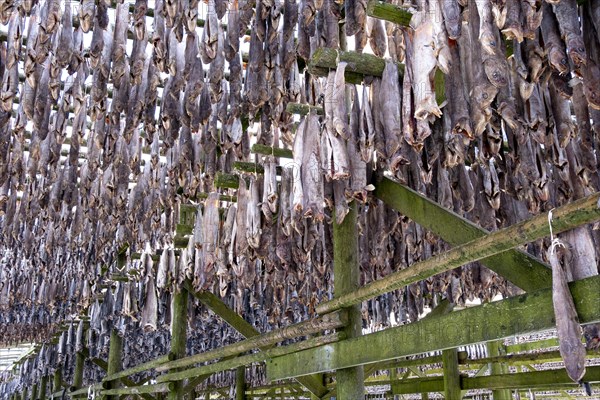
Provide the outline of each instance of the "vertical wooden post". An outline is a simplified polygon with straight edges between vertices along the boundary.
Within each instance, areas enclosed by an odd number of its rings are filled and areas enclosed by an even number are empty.
[[[46,393],[48,381],[48,376],[45,374],[44,374],[41,379],[40,383],[39,398],[41,400],[45,400],[46,398]]]
[[[117,330],[113,329],[111,333],[109,345],[109,350],[107,366],[107,376],[121,371],[122,367],[122,352],[123,342],[122,338],[118,335]],[[116,388],[120,386],[119,379],[114,381],[106,382],[103,385],[105,389],[112,389]],[[109,400],[115,399],[116,400],[119,396],[107,396],[106,399]]]
[[[507,354],[502,341],[492,341],[487,343],[488,357],[496,357]],[[501,389],[497,390],[493,390],[492,392],[494,400],[512,400],[512,395],[511,390],[507,389]],[[508,369],[506,365],[501,363],[490,363],[489,366],[490,371],[490,375],[504,374],[508,373]]]
[[[236,379],[235,383],[236,389],[235,387],[236,395],[236,400],[244,400],[245,398],[245,368],[246,367],[242,366],[236,369]]]
[[[175,359],[184,357],[186,352],[186,343],[187,337],[186,333],[187,323],[187,307],[188,293],[185,288],[181,288],[179,292],[174,294],[172,300],[172,311],[171,334],[171,344],[170,355]],[[174,384],[174,388],[169,392],[168,397],[169,400],[182,400],[183,396],[183,381],[176,381]]]
[[[62,369],[61,371],[62,366],[60,365],[59,365],[53,376],[52,393],[58,393],[62,386]]]
[[[360,283],[360,272],[358,254],[357,211],[357,205],[354,201],[349,204],[349,211],[341,225],[336,223],[334,216],[333,229],[334,273],[334,297],[346,294],[357,289]],[[337,390],[337,398],[341,400],[356,400],[364,398],[364,372],[361,366],[336,370]],[[362,332],[362,318],[359,304],[347,308],[349,323],[343,330],[348,338],[360,336]]]
[[[442,350],[443,369],[444,375],[444,394],[446,399],[450,400],[461,399],[462,397],[461,391],[457,349]]]
[[[76,360],[74,373],[73,382],[72,387],[73,385],[74,390],[81,388],[83,381],[83,376],[85,360],[85,355],[80,352],[76,352]]]
[[[34,384],[33,383],[31,395],[31,400],[37,400],[38,392],[38,383]]]
[[[21,395],[21,399],[23,400],[27,400],[28,390],[28,388],[26,387],[24,387]]]

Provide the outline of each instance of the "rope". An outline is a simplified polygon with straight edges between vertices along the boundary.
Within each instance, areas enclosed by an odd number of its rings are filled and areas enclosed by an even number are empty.
[[[564,248],[565,246],[563,242],[557,237],[555,238],[553,234],[552,225],[553,216],[552,218],[552,211],[555,209],[551,209],[548,213],[548,220],[550,235],[551,242],[550,249],[550,254],[554,254],[555,249],[558,245],[559,246]]]

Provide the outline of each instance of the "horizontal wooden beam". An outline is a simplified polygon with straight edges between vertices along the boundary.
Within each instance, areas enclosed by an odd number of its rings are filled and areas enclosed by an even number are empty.
[[[286,107],[286,111],[293,114],[306,115],[312,111],[318,115],[323,115],[324,111],[322,107],[318,106],[315,106],[307,104],[299,103],[289,102]]]
[[[347,316],[345,312],[339,312],[330,314],[275,330],[265,334],[257,336],[226,346],[202,353],[190,356],[163,364],[155,368],[159,371],[164,371],[169,369],[185,367],[202,362],[210,361],[215,359],[243,353],[250,350],[267,346],[289,339],[314,334],[320,331],[339,328],[345,326],[347,322]]]
[[[454,248],[444,253],[431,257],[362,287],[351,293],[345,294],[317,306],[317,312],[322,314],[353,305],[385,293],[402,288],[407,285],[428,278],[432,276],[461,266],[469,262],[476,261],[501,253],[523,244],[548,236],[550,232],[547,215],[542,213],[532,218],[491,233],[485,236]],[[552,230],[556,234],[600,219],[600,193],[596,193],[589,196],[557,208],[553,212]]]
[[[107,376],[102,380],[105,382],[123,378],[137,373],[142,372],[148,371],[160,365],[169,361],[168,355],[165,355],[149,361],[123,370],[113,374]]]
[[[579,386],[568,377],[565,368],[557,369],[540,371],[473,377],[461,376],[460,381],[461,390],[482,389],[488,389],[492,390],[505,389],[541,389],[550,390],[556,386],[566,389],[573,389]],[[427,377],[391,382],[392,393],[398,395],[414,393],[435,392],[444,390],[444,381],[443,377]],[[583,379],[586,382],[593,383],[600,382],[600,366],[586,367],[586,374]]]
[[[376,186],[373,194],[388,205],[440,237],[451,245],[460,245],[484,236],[489,232],[472,222],[445,208],[417,192],[399,183],[384,177]],[[525,291],[532,291],[551,286],[551,271],[549,266],[535,257],[515,248],[490,257],[481,259],[480,262]]]
[[[336,69],[339,62],[346,62],[345,77],[347,83],[362,83],[364,76],[372,76],[381,77],[385,66],[385,59],[366,53],[360,53],[352,51],[341,51],[331,48],[319,48],[314,53],[308,63],[309,72],[317,76],[326,76],[330,69]],[[399,64],[399,72],[403,74],[403,65]]]
[[[111,389],[102,390],[101,394],[105,396],[112,395],[136,395],[141,394],[160,393],[164,393],[169,392],[174,389],[167,383],[161,383],[157,384],[145,385],[130,387],[126,387]]]
[[[287,158],[292,159],[293,155],[292,150],[289,149],[273,147],[260,144],[254,144],[251,149],[252,152],[256,154],[269,155],[276,157]]]
[[[267,362],[267,377],[269,381],[288,378],[395,359],[401,357],[499,339],[554,328],[555,324],[551,288],[546,288],[538,291],[495,302],[485,304],[405,325],[391,328],[359,337],[345,340],[329,345],[275,358]],[[581,324],[600,322],[600,276],[597,276],[570,283],[570,288]]]
[[[367,5],[367,15],[376,18],[392,22],[404,26],[408,26],[412,17],[412,13],[411,13],[405,9],[395,5],[377,0],[370,0]]]
[[[184,283],[184,288],[210,310],[225,321],[245,338],[249,338],[261,335],[255,328],[238,314],[229,308],[225,303],[212,293],[207,291],[195,291],[190,281],[186,280]]]
[[[236,368],[258,362],[261,362],[267,359],[319,346],[336,342],[345,338],[345,335],[341,332],[337,332],[330,335],[320,336],[286,346],[281,346],[272,348],[266,351],[254,353],[215,363],[185,370],[183,371],[170,373],[156,377],[157,382],[163,382],[180,380],[192,378],[203,375]]]

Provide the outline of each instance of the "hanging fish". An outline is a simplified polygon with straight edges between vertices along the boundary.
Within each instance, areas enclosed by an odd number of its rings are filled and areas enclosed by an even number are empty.
[[[564,362],[567,373],[574,382],[581,383],[581,380],[585,374],[585,362],[586,354],[585,345],[581,342],[582,332],[578,320],[577,311],[570,292],[566,272],[567,254],[563,243],[557,239],[552,245],[548,251],[547,256],[552,267],[552,296],[559,343],[559,348],[561,356]]]
[[[576,68],[578,68],[586,63],[587,56],[581,31],[578,10],[578,6],[576,0],[564,0],[552,5],[558,24],[561,35],[565,41],[567,49],[567,53]]]

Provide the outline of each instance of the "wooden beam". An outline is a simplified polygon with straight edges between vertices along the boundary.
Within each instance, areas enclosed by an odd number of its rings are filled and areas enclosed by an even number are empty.
[[[123,340],[115,328],[111,332],[109,346],[109,351],[107,365],[107,374],[114,374],[122,369],[122,356]],[[120,382],[114,382],[111,381],[103,383],[103,389],[114,389],[119,387]],[[109,400],[116,399],[116,397],[108,396],[107,399]]]
[[[366,53],[359,53],[352,51],[341,51],[331,48],[319,48],[314,53],[308,63],[309,72],[316,76],[326,76],[330,69],[336,69],[339,62],[347,62],[345,73],[345,77],[346,83],[353,83],[357,84],[362,83],[364,76],[374,76],[381,77],[385,66],[385,59]],[[404,68],[403,64],[399,64],[399,73],[402,75]]]
[[[189,368],[182,371],[169,373],[156,377],[156,382],[179,381],[206,375],[221,371],[233,369],[258,362],[303,350],[336,342],[345,338],[344,332],[337,332],[331,335],[319,336],[303,341],[298,342],[285,346],[275,347],[266,351],[253,353],[222,361],[219,361],[214,363],[193,368]]]
[[[187,336],[188,292],[184,287],[177,293],[175,293],[172,299],[172,305],[173,315],[171,323],[171,346],[169,356],[175,360],[185,358]],[[183,400],[183,382],[174,382],[168,394],[168,400]],[[171,372],[177,372],[177,367],[171,367]]]
[[[254,144],[251,149],[253,153],[265,155],[271,155],[275,157],[286,158],[293,159],[293,155],[292,150],[288,149],[268,146],[260,144]]]
[[[554,328],[555,324],[551,288],[546,288],[538,291],[499,301],[452,312],[452,313],[381,331],[273,359],[267,362],[267,377],[269,381],[277,380],[319,372],[395,359],[400,357],[504,338]],[[596,276],[568,284],[574,299],[580,324],[600,322],[600,276]]]
[[[505,349],[502,341],[492,341],[487,343],[488,356],[493,357],[499,357],[506,354],[506,349]],[[492,362],[489,367],[491,375],[501,375],[506,374],[509,372],[506,364],[499,362]],[[497,389],[493,391],[493,396],[494,400],[512,400],[512,394],[510,390],[504,389]]]
[[[404,26],[408,26],[412,17],[411,13],[405,9],[395,5],[377,0],[370,0],[367,5],[367,15],[376,18],[385,20]]]
[[[431,257],[362,287],[353,292],[335,298],[328,302],[322,303],[316,307],[318,313],[323,314],[364,301],[387,292],[402,288],[407,285],[428,278],[433,275],[447,271],[473,261],[477,261],[549,235],[548,217],[545,213],[506,228],[490,233],[486,236],[456,247],[444,253]],[[600,219],[600,192],[554,209],[552,227],[555,234],[589,223]]]
[[[232,327],[246,338],[259,336],[260,332],[256,330],[253,326],[232,310],[214,294],[206,291],[196,292],[193,288],[190,281],[186,280],[183,286],[208,308],[225,321]],[[322,396],[327,390],[322,383],[322,377],[309,377],[300,377],[297,381],[304,386],[312,393]],[[209,376],[207,372],[206,377],[198,376],[194,380],[194,387]],[[259,347],[260,351],[265,351],[273,347],[273,345]],[[236,355],[232,355],[220,361],[227,361]],[[186,392],[190,385],[188,384],[185,390]]]
[[[102,395],[135,395],[139,394],[160,393],[167,393],[172,392],[175,386],[174,384],[164,383],[159,384],[144,385],[129,387],[125,387],[114,389],[102,390]]]
[[[125,378],[136,373],[148,371],[155,368],[157,366],[169,361],[169,355],[165,355],[157,358],[130,368],[125,369],[114,374],[108,375],[102,381],[108,381]]]
[[[75,368],[73,378],[72,388],[73,390],[81,387],[83,383],[83,376],[85,361],[85,355],[80,352],[76,352]]]
[[[39,398],[42,400],[44,400],[46,399],[46,395],[48,382],[48,375],[44,374],[41,378],[40,383],[40,394]]]
[[[335,329],[346,325],[347,321],[346,313],[340,312],[326,315],[310,320],[295,324],[279,329],[226,346],[209,351],[166,363],[158,367],[157,370],[162,371],[173,368],[183,367],[202,362],[210,361],[215,359],[243,353],[250,350],[274,344],[289,339],[313,334],[324,330]]]
[[[551,338],[549,339],[545,339],[531,342],[519,343],[506,346],[506,352],[510,354],[511,353],[527,352],[533,350],[537,350],[552,347],[558,347],[559,345],[558,338]]]
[[[443,367],[443,371],[444,375],[443,379],[444,385],[444,394],[446,399],[462,399],[460,380],[460,374],[458,362],[458,357],[457,348],[452,349],[447,349],[442,351]]]
[[[360,268],[358,256],[357,204],[354,200],[349,205],[349,210],[342,223],[338,224],[334,214],[333,221],[333,258],[334,280],[334,298],[352,293],[360,286]],[[343,399],[359,399],[364,397],[364,371],[362,366],[352,366],[354,367],[336,369],[337,397]],[[360,336],[362,331],[362,319],[360,305],[353,305],[344,309],[348,314],[348,324],[340,330],[345,333],[347,338],[355,338]]]
[[[391,207],[437,235],[450,244],[455,245],[460,245],[475,239],[483,237],[490,232],[484,229],[413,190],[388,178],[383,178],[383,180],[377,183],[374,195]],[[520,250],[512,249],[505,252],[489,257],[481,259],[480,262],[492,270],[501,275],[525,291],[532,291],[551,286],[551,271],[548,265],[536,258]]]
[[[211,292],[205,291],[196,292],[193,288],[190,281],[186,280],[184,283],[184,287],[197,299],[208,308],[246,338],[249,338],[261,335],[254,327],[238,314],[232,310],[221,300]]]
[[[242,366],[237,368],[236,372],[235,387],[235,393],[236,391],[235,397],[236,395],[235,400],[243,400],[246,398],[245,395],[245,368],[246,367]]]
[[[561,369],[548,370],[513,374],[493,375],[470,378],[464,378],[462,384],[463,389],[467,390],[479,388],[506,389],[536,388],[538,389],[545,388],[549,388],[553,386],[558,386],[576,388],[580,385],[572,381],[568,376],[565,369]],[[600,366],[586,367],[586,373],[582,380],[586,382],[595,383],[600,382]]]
[[[299,103],[289,102],[286,107],[286,111],[293,114],[306,115],[312,111],[318,115],[323,115],[324,111],[322,107],[318,106],[315,106],[307,104]]]

